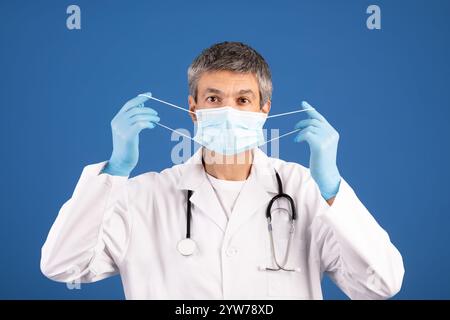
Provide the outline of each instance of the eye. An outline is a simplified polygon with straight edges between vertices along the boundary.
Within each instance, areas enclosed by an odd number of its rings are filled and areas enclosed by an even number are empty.
[[[238,99],[239,103],[242,104],[250,104],[250,100],[244,97],[242,97]]]
[[[211,103],[215,103],[219,101],[219,98],[216,96],[208,96],[206,100]]]

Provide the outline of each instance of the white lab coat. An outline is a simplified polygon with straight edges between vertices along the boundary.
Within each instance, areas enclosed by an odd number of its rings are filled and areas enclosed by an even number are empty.
[[[160,173],[150,172],[131,178],[100,174],[105,162],[86,166],[71,198],[63,205],[42,249],[41,270],[50,279],[65,282],[73,281],[92,282],[120,273],[125,293],[127,299],[322,299],[321,278],[326,272],[351,299],[379,299],[391,297],[400,290],[404,272],[402,257],[391,242],[387,234],[377,223],[357,197],[346,181],[342,180],[339,191],[332,206],[327,204],[307,169],[300,165],[268,157],[260,149],[255,149],[253,167],[228,221],[208,180],[201,162],[201,149],[185,163],[165,170]],[[287,267],[297,268],[297,272],[277,271],[262,271],[261,267],[274,266],[265,212],[267,204],[278,191],[274,168],[280,174],[285,192],[293,198],[299,213]],[[273,213],[275,245],[278,261],[283,262],[288,236],[287,203],[280,201]],[[186,202],[188,189],[193,190],[191,236],[197,243],[197,251],[191,256],[183,256],[176,250],[178,241],[186,236]]]

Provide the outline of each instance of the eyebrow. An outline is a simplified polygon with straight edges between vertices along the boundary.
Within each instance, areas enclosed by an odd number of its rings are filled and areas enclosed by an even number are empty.
[[[240,90],[239,93],[240,95],[244,95],[249,94],[253,96],[254,98],[255,96],[254,92],[250,89],[246,89],[248,90]]]
[[[223,94],[223,92],[221,90],[213,88],[207,88],[205,92],[206,93],[212,93],[219,94]]]
[[[244,95],[249,94],[253,96],[254,97],[256,96],[252,90],[250,89],[243,89],[238,92],[239,95]],[[215,88],[207,88],[205,92],[206,93],[213,93],[218,94],[222,94],[224,93],[220,90]]]

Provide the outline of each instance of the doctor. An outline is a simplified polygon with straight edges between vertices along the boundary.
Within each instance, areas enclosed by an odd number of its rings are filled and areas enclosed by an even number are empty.
[[[204,50],[193,62],[188,71],[189,90],[189,109],[198,128],[195,140],[204,145],[185,163],[159,172],[151,172],[128,179],[138,160],[139,132],[145,128],[154,128],[159,119],[155,110],[142,105],[149,97],[139,96],[127,102],[112,120],[113,151],[109,161],[86,166],[70,199],[63,205],[42,249],[41,270],[50,279],[63,282],[75,281],[92,282],[120,273],[127,299],[322,299],[321,280],[325,272],[351,299],[382,299],[391,297],[400,290],[404,272],[402,257],[383,230],[360,201],[348,183],[340,176],[336,163],[338,134],[322,115],[305,102],[309,119],[298,122],[296,142],[306,141],[310,147],[310,168],[269,157],[256,147],[263,143],[262,128],[271,105],[272,82],[268,65],[255,50],[242,43],[223,42]]]

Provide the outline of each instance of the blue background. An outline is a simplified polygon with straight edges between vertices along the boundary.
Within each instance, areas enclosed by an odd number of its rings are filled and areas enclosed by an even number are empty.
[[[450,76],[450,2],[445,0],[391,1],[340,0],[320,1],[146,1],[11,1],[0,0],[0,76],[1,135],[0,298],[63,298],[124,298],[119,276],[73,290],[46,279],[39,271],[40,249],[61,205],[70,197],[83,166],[108,159],[111,151],[110,120],[125,101],[141,92],[152,91],[155,96],[185,106],[187,101],[186,69],[194,57],[204,48],[224,40],[243,41],[254,47],[266,58],[272,69],[274,86],[272,111],[276,113],[294,110],[303,98],[315,105],[340,132],[339,165],[341,172],[392,239],[403,255],[406,271],[403,287],[397,298],[450,298],[450,256],[448,246],[450,238],[449,156]],[[134,174],[150,170],[158,171],[171,165],[170,152],[174,144],[168,131],[158,128],[142,133],[140,162]],[[309,150],[306,144],[294,144],[292,136],[281,140],[281,158],[308,165]],[[174,127],[192,128],[189,116],[164,105],[155,104],[164,123]],[[366,27],[366,8],[371,4],[379,4],[382,12],[382,30],[369,31]],[[82,29],[69,31],[66,27],[66,7],[74,3],[81,7]],[[267,127],[289,131],[302,114],[267,122]],[[342,299],[346,297],[328,280],[324,280],[324,298]]]

